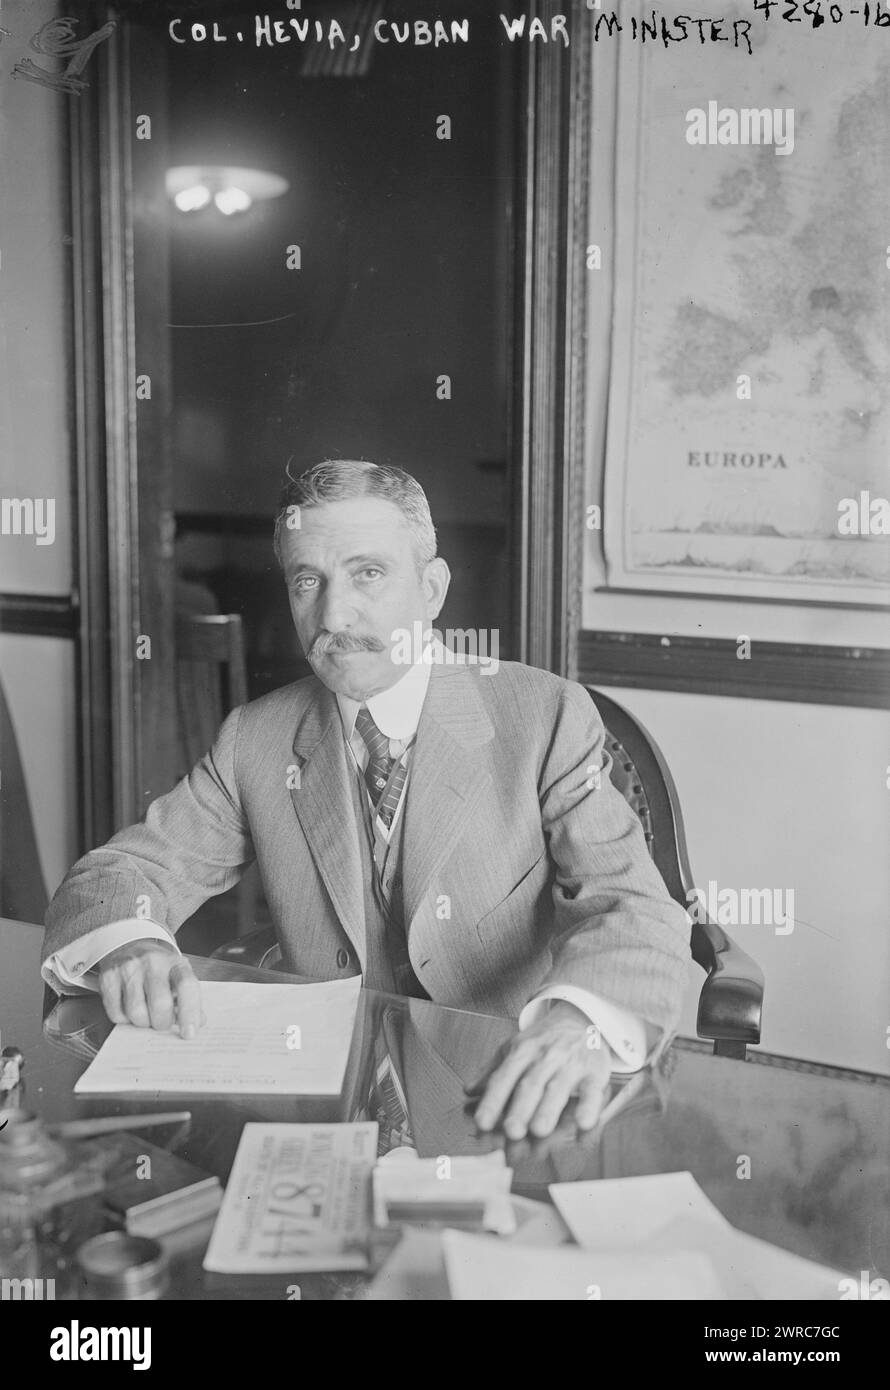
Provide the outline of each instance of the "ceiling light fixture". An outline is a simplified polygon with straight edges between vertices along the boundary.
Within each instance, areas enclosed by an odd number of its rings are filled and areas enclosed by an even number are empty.
[[[228,185],[214,195],[214,202],[218,210],[228,216],[238,212],[246,211],[254,201],[246,191],[233,185]]]
[[[205,185],[198,183],[182,189],[175,194],[173,200],[177,208],[183,212],[197,211],[206,206],[211,200],[211,192]]]
[[[289,188],[288,180],[270,172],[237,166],[201,166],[176,166],[167,170],[165,178],[166,191],[178,210],[184,213],[198,212],[213,204],[216,209],[227,217],[240,212],[246,212],[255,202],[267,200],[283,195]]]

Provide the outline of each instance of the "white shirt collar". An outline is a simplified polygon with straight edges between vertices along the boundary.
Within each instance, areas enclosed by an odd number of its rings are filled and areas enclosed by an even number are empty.
[[[376,725],[385,736],[391,740],[406,741],[416,733],[428,687],[435,653],[427,646],[420,656],[392,686],[372,697],[365,703]],[[361,704],[350,697],[337,693],[336,697],[345,734],[349,741],[353,736],[356,717]],[[441,646],[437,639],[433,639],[432,647]]]

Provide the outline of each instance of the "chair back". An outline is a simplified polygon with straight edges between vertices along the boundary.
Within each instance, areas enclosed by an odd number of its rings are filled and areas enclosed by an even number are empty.
[[[689,862],[684,825],[676,787],[660,749],[643,725],[618,703],[597,690],[587,688],[605,727],[605,746],[612,759],[610,778],[640,818],[647,846],[672,898],[688,912],[692,899],[687,895],[695,887]],[[720,925],[696,913],[692,920],[690,943],[692,957],[708,976],[700,993],[697,1022],[699,1036],[714,1040],[714,1051],[744,1061],[747,1046],[760,1042],[764,986],[763,974],[756,962],[740,949]]]
[[[655,741],[642,724],[622,706],[599,690],[587,688],[600,714],[606,731],[605,746],[612,759],[610,779],[639,817],[648,849],[672,898],[686,910],[689,906],[688,892],[695,886],[689,862],[684,825],[676,786],[663,755]],[[712,954],[700,937],[700,923],[694,922],[691,934],[691,954],[704,969]]]
[[[240,614],[179,614],[176,620],[176,637],[177,649],[176,672],[178,732],[178,775],[185,775],[213,743],[223,719],[231,710],[247,701],[247,684],[244,633]]]
[[[611,780],[637,814],[641,822],[647,846],[672,896],[686,907],[685,892],[691,881],[683,824],[675,784],[660,749],[643,725],[621,705],[600,691],[587,687],[605,726],[605,746],[612,759]]]

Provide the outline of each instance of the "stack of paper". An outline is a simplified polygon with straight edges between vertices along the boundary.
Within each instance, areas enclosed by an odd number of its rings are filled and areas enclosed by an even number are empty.
[[[118,1024],[73,1089],[79,1093],[235,1093],[289,1095],[338,1095],[342,1087],[362,979],[358,975],[344,980],[302,985],[203,981],[200,992],[207,1021],[192,1040],[185,1041],[176,1030],[161,1032]]]
[[[516,1222],[509,1196],[513,1173],[506,1165],[503,1151],[499,1150],[480,1156],[445,1156],[421,1160],[412,1149],[395,1149],[378,1163],[373,1174],[374,1223],[378,1228],[405,1223],[460,1226],[489,1230],[506,1236],[515,1229]]]

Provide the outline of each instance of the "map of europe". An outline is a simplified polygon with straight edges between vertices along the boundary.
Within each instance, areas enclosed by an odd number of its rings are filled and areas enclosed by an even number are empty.
[[[696,52],[631,53],[621,74],[617,256],[626,284],[633,285],[625,315],[616,312],[616,377],[609,445],[627,458],[619,535],[613,518],[605,540],[613,579],[686,588],[705,582],[712,592],[739,592],[739,580],[766,594],[886,602],[890,563],[890,535],[838,531],[843,499],[866,499],[859,512],[867,521],[870,499],[887,496],[890,435],[890,245],[890,62],[883,42],[848,18],[845,25],[813,32],[777,23],[759,28],[755,55],[747,68],[726,52],[705,64]],[[793,147],[780,153],[774,144],[690,144],[686,138],[689,108],[708,109],[712,110],[792,112]]]

